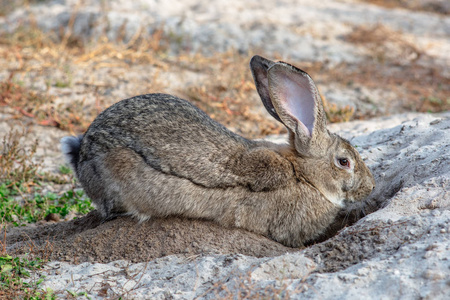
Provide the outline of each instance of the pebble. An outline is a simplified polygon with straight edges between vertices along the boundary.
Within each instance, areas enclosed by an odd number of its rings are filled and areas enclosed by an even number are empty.
[[[45,221],[49,222],[53,221],[54,222],[58,222],[60,221],[60,217],[59,214],[53,213],[48,214],[45,218],[44,217]]]

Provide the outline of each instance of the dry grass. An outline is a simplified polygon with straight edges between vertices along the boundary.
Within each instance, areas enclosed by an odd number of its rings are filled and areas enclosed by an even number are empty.
[[[38,147],[38,140],[33,138],[31,134],[24,128],[19,129],[13,127],[10,131],[5,134],[0,142],[0,188],[8,189],[20,194],[21,198],[24,200],[33,198],[33,193],[41,188],[41,183],[67,184],[73,182],[73,174],[53,173],[41,172],[42,162],[34,157]],[[0,194],[0,199],[7,195]],[[2,205],[4,203],[0,203],[0,212]]]
[[[86,130],[93,118],[103,109],[97,106],[85,109],[82,101],[74,101],[69,104],[56,104],[56,97],[47,93],[36,91],[21,85],[13,80],[13,73],[6,81],[0,83],[0,107],[5,106],[13,110],[12,118],[15,119],[23,117],[32,119],[38,125],[55,127],[72,132],[78,132]],[[85,110],[89,110],[87,114]]]
[[[126,43],[120,38],[116,41],[110,41],[105,38],[85,44],[82,40],[71,35],[70,27],[57,34],[45,34],[32,25],[20,28],[13,33],[0,35],[0,58],[5,64],[9,77],[0,82],[0,112],[12,109],[14,118],[28,118],[40,125],[57,127],[72,133],[82,133],[101,110],[122,98],[149,92],[170,92],[190,100],[222,124],[247,137],[252,138],[285,132],[284,127],[269,116],[261,106],[248,67],[249,54],[241,54],[236,51],[216,54],[212,57],[184,52],[176,56],[167,53],[172,37],[165,35],[161,29],[155,28],[150,39],[145,37],[144,31],[139,31]],[[440,112],[450,109],[450,85],[441,67],[434,63],[424,64],[427,58],[424,53],[400,34],[382,26],[368,27],[358,27],[344,39],[368,50],[368,60],[362,64],[352,65],[343,63],[329,68],[325,63],[292,62],[306,69],[320,85],[333,82],[346,86],[362,86],[372,89],[383,88],[397,94],[400,111]],[[324,99],[324,104],[328,119],[333,123],[377,116],[377,112],[359,112],[348,106],[339,106]],[[205,81],[173,87],[166,74],[184,73],[204,74]],[[145,82],[128,79],[128,73],[139,73],[143,66],[146,70]],[[111,93],[118,91],[121,84],[130,92],[123,92],[123,96],[111,97]]]
[[[260,137],[270,134],[278,134],[286,131],[280,123],[276,122],[265,112],[260,103],[251,74],[248,68],[248,64],[249,56],[244,56],[232,51],[209,58],[191,60],[190,63],[194,62],[197,69],[208,69],[208,81],[198,86],[190,86],[179,91],[180,94],[205,111],[214,119],[237,132],[251,138]]]
[[[343,85],[358,87],[365,87],[371,89],[379,89],[387,91],[394,92],[397,97],[390,103],[386,103],[395,107],[390,113],[392,114],[411,111],[416,112],[429,112],[436,113],[450,110],[450,82],[448,78],[443,75],[442,67],[435,65],[431,67],[426,67],[419,64],[414,64],[401,66],[395,65],[382,65],[375,63],[367,63],[363,65],[357,65],[341,64],[319,76],[320,80],[332,80]],[[374,114],[366,113],[362,114],[357,110],[351,119],[364,119],[379,116],[376,112]]]
[[[150,88],[154,91],[164,91],[167,85],[157,78],[161,72],[193,71],[207,74],[208,81],[198,86],[185,86],[176,90],[178,94],[187,98],[204,110],[218,121],[249,137],[256,137],[283,132],[284,128],[279,124],[274,123],[262,110],[254,111],[260,105],[255,92],[255,87],[248,68],[248,56],[232,51],[211,57],[186,53],[175,57],[167,57],[166,52],[169,37],[164,37],[159,29],[155,31],[152,39],[143,39],[140,31],[127,43],[117,43],[102,39],[88,46],[72,46],[65,42],[55,43],[53,36],[44,34],[35,28],[26,29],[22,28],[11,35],[0,38],[0,57],[4,57],[11,65],[9,78],[0,84],[0,105],[11,108],[24,117],[32,118],[39,125],[53,126],[72,132],[83,132],[98,113],[113,102],[102,94],[105,90],[116,88],[101,81],[93,82],[74,82],[76,84],[94,88],[96,93],[96,103],[87,103],[83,101],[75,101],[65,104],[57,104],[57,97],[49,93],[50,88],[53,92],[59,88],[73,87],[73,79],[68,79],[67,72],[62,66],[70,66],[69,69],[80,69],[96,71],[102,69],[121,69],[126,70],[138,65],[148,65],[154,70]],[[19,84],[21,78],[34,73],[37,78],[46,74],[50,77],[58,73],[54,70],[59,70],[62,76],[53,79],[53,83],[46,82],[47,91],[37,91]],[[114,102],[121,99],[113,99]]]
[[[90,70],[94,73],[102,69],[129,69],[137,65],[150,65],[154,70],[151,81],[151,91],[164,91],[168,85],[158,78],[161,72],[172,72],[187,71],[206,74],[207,80],[197,85],[184,85],[176,90],[177,94],[191,101],[209,114],[214,119],[249,138],[262,137],[266,135],[284,133],[286,129],[279,123],[274,121],[262,108],[248,66],[249,55],[245,55],[232,51],[209,57],[198,54],[183,53],[176,57],[166,56],[168,40],[159,29],[155,31],[152,39],[142,39],[142,32],[138,32],[128,43],[113,42],[102,39],[88,46],[81,46],[77,43],[68,44],[70,37],[58,43],[54,42],[55,36],[44,34],[34,27],[19,29],[11,35],[0,37],[0,55],[10,62],[10,77],[0,84],[0,104],[16,110],[16,118],[21,116],[33,119],[37,124],[56,127],[75,133],[83,132],[100,111],[119,99],[112,99],[102,95],[103,91],[116,88],[102,81],[86,81],[73,83],[73,79],[67,78],[67,68]],[[95,101],[74,100],[70,103],[57,103],[58,98],[54,94],[54,90],[58,92],[64,88],[72,88],[75,83],[95,90]],[[43,75],[54,76],[56,70],[60,70],[60,78],[53,78],[53,83],[46,82],[46,90],[37,91],[37,89],[20,84],[20,78],[33,73],[41,79]],[[326,102],[325,109],[331,122],[349,121],[355,112],[349,107],[342,107]]]
[[[367,48],[368,60],[362,64],[352,65],[343,63],[332,68],[319,71],[319,80],[326,81],[333,80],[347,86],[362,86],[372,89],[383,89],[394,92],[398,97],[395,101],[403,108],[398,112],[408,111],[427,112],[442,112],[450,109],[450,79],[444,75],[446,66],[435,61],[409,40],[401,33],[389,29],[381,25],[370,27],[363,26],[355,28],[353,32],[344,37],[347,41]],[[314,65],[315,70],[322,69],[322,65]],[[366,118],[356,113],[355,118]]]
[[[345,40],[351,43],[365,46],[369,50],[370,56],[376,63],[381,64],[395,63],[400,64],[402,63],[407,64],[413,63],[420,59],[423,53],[414,43],[406,39],[402,33],[390,29],[380,24],[368,27],[364,26],[357,27],[349,34],[345,38]]]
[[[25,130],[20,131],[13,129],[3,137],[3,138],[0,150],[0,183],[7,183],[10,185],[14,185],[17,183],[21,183],[23,187],[28,188],[34,184],[34,180],[38,175],[38,168],[40,167],[40,163],[34,161],[33,157],[36,152],[38,142],[36,139],[29,147],[23,146],[23,140],[27,138],[27,134]]]
[[[337,104],[328,102],[324,96],[322,94],[322,100],[324,105],[324,109],[328,120],[332,123],[347,122],[353,119],[354,117],[355,112],[355,108],[348,105],[342,106],[338,106]]]
[[[13,0],[15,1],[7,0],[0,0],[0,16],[4,16],[7,15],[19,7],[26,7],[32,4],[47,1],[45,0]]]

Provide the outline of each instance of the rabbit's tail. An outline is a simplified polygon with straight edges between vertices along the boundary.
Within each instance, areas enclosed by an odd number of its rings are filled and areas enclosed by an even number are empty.
[[[79,154],[80,150],[81,142],[83,135],[80,135],[76,137],[74,136],[69,136],[63,137],[60,141],[62,153],[64,154],[66,161],[70,164],[76,175],[78,175],[77,168],[78,170]]]

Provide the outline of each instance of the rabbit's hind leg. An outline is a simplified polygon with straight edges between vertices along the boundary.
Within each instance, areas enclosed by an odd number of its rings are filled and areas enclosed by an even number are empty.
[[[108,155],[101,155],[87,161],[81,162],[78,169],[79,173],[79,180],[88,196],[92,201],[94,205],[101,214],[105,222],[126,213],[121,204],[122,202],[122,196],[120,184],[116,180],[112,170],[107,163],[107,159]]]
[[[153,182],[145,180],[146,174],[150,168],[141,156],[131,149],[127,147],[118,147],[113,150],[102,157],[102,174],[105,193],[103,193],[109,201],[102,201],[102,207],[107,213],[108,218],[112,218],[123,215],[132,215],[142,222],[148,219],[156,213],[152,208],[149,190]]]

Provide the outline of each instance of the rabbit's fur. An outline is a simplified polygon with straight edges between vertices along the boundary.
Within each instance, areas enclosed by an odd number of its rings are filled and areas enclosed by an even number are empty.
[[[326,118],[318,91],[308,74],[284,62],[273,62],[255,55],[250,64],[258,92],[268,112],[287,127],[289,134],[289,144],[279,145],[264,141],[248,140],[230,131],[209,117],[202,111],[187,101],[165,94],[148,94],[120,101],[104,111],[96,118],[82,137],[66,137],[62,139],[63,150],[86,192],[105,219],[124,213],[133,215],[142,220],[152,217],[163,217],[172,215],[213,220],[225,226],[243,228],[266,236],[288,246],[297,247],[319,235],[333,220],[344,202],[359,201],[368,196],[374,187],[374,179],[357,152],[349,143],[326,129]]]

